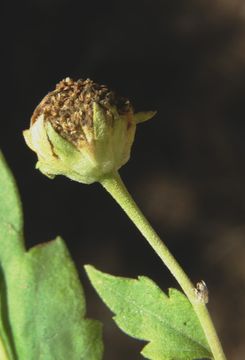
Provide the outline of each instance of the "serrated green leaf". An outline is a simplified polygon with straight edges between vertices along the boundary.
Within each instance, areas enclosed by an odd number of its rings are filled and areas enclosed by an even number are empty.
[[[101,360],[103,348],[101,337],[101,326],[99,322],[85,318],[86,306],[83,291],[74,265],[71,259],[65,244],[61,238],[35,247],[28,251],[25,250],[22,232],[23,225],[22,214],[18,192],[13,178],[1,154],[0,155],[0,263],[1,305],[0,328],[0,358],[6,360]],[[7,355],[1,358],[1,344]]]
[[[95,289],[102,299],[115,315],[114,319],[118,326],[127,334],[138,339],[149,342],[143,349],[141,353],[144,357],[154,360],[190,360],[204,358],[212,359],[211,351],[197,317],[190,303],[184,294],[175,289],[170,289],[168,296],[162,292],[154,282],[148,278],[143,276],[138,277],[138,280],[114,276],[100,272],[88,264],[85,268],[91,282]]]

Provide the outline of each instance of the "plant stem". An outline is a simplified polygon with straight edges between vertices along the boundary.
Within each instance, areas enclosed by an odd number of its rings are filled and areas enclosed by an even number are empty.
[[[191,303],[198,317],[206,337],[215,360],[226,360],[225,355],[210,316],[208,311],[204,303],[197,300],[195,292],[195,288],[189,278],[163,242],[154,230],[137,205],[127,190],[119,174],[115,173],[103,178],[100,182],[103,187],[107,190],[126,213],[161,259],[175,278]]]

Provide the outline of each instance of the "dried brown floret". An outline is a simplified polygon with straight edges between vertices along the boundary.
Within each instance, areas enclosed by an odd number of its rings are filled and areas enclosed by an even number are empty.
[[[89,79],[75,81],[69,78],[66,78],[57,84],[55,90],[47,94],[35,110],[31,120],[32,125],[40,115],[43,114],[45,121],[49,121],[53,127],[62,137],[76,145],[81,141],[86,139],[83,128],[84,127],[92,128],[93,124],[93,103],[96,102],[103,108],[106,114],[106,118],[113,123],[114,119],[112,109],[116,108],[119,115],[122,115],[133,111],[130,101],[122,97],[118,96],[104,85],[100,85]]]

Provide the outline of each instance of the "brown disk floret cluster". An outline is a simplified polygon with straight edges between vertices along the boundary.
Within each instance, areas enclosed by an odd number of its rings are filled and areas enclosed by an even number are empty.
[[[112,124],[114,119],[113,115],[112,108],[116,108],[119,114],[125,114],[133,111],[129,100],[118,96],[104,85],[100,85],[89,79],[75,81],[69,78],[66,78],[57,84],[55,90],[47,94],[35,110],[31,119],[31,124],[33,124],[40,115],[43,114],[45,121],[49,121],[53,127],[61,136],[75,145],[77,145],[86,138],[83,128],[85,127],[92,128],[93,124],[93,103],[95,102],[101,106],[105,112],[107,121]]]

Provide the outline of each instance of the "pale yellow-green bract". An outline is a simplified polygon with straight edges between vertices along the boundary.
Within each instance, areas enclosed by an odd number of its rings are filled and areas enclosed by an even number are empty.
[[[95,101],[93,104],[93,125],[90,130],[86,128],[86,140],[80,147],[76,147],[65,139],[55,131],[50,123],[46,121],[43,114],[39,116],[29,129],[23,132],[24,137],[27,144],[37,155],[38,159],[36,166],[42,173],[53,179],[57,175],[63,175],[71,179],[82,183],[89,184],[98,181],[105,176],[115,172],[129,160],[131,149],[134,139],[137,123],[145,121],[151,118],[156,112],[149,112],[126,115],[119,115],[116,108],[111,108],[110,110],[114,117],[113,126],[109,125],[104,111]],[[125,116],[132,116],[129,127]]]

